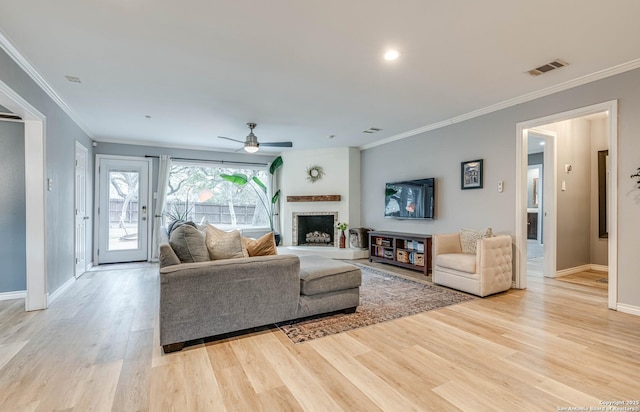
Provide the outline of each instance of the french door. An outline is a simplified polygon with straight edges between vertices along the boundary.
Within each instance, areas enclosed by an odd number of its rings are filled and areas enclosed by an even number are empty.
[[[98,230],[98,248],[96,252],[96,260],[99,264],[140,261],[148,261],[149,215],[149,194],[151,161],[149,159],[131,158],[97,155],[98,177],[98,198],[97,202]]]

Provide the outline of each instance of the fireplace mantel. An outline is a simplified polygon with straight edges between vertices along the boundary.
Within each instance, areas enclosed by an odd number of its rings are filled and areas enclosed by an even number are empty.
[[[341,195],[307,195],[305,196],[287,196],[287,202],[318,202],[337,201],[341,201]]]

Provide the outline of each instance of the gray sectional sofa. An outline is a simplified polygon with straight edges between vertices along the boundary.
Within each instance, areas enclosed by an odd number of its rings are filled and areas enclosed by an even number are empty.
[[[160,341],[165,353],[181,350],[187,341],[228,333],[303,317],[342,310],[354,312],[359,303],[360,269],[350,264],[317,256],[280,255],[248,257],[169,265],[163,262],[175,260],[165,255],[175,253],[165,238],[160,245]]]

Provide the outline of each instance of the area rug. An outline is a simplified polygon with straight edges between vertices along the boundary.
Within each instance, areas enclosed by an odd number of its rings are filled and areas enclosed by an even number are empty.
[[[294,343],[300,343],[366,326],[464,302],[475,300],[476,297],[427,283],[423,283],[407,279],[392,273],[363,265],[356,264],[362,271],[362,284],[360,290],[360,304],[355,313],[347,314],[339,312],[334,314],[306,318],[277,324],[278,328]]]

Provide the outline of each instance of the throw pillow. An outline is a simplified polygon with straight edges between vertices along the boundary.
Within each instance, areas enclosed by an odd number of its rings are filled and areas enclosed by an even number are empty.
[[[247,257],[248,255],[243,246],[240,232],[236,230],[234,231],[226,232],[211,225],[208,225],[206,231],[206,246],[211,260],[229,259]]]
[[[175,253],[177,255],[181,262],[188,263],[207,261],[210,260],[205,241],[205,234],[189,224],[183,224],[174,228],[170,236],[169,242]]]
[[[467,229],[461,229],[460,234],[460,238],[462,250],[463,254],[464,253],[476,254],[477,248],[477,243],[480,239],[494,236],[490,227],[485,230],[480,231]]]
[[[195,222],[179,220],[176,220],[169,223],[167,229],[168,236],[171,236],[172,231],[179,227],[181,225],[185,225],[183,224],[189,225],[195,228],[196,228]]]
[[[245,246],[249,256],[259,256],[278,255],[274,236],[273,232],[269,232],[258,239],[254,239],[248,238],[243,237],[243,242]]]
[[[159,260],[160,268],[164,267],[180,264],[181,262],[172,247],[168,244],[160,244]]]

